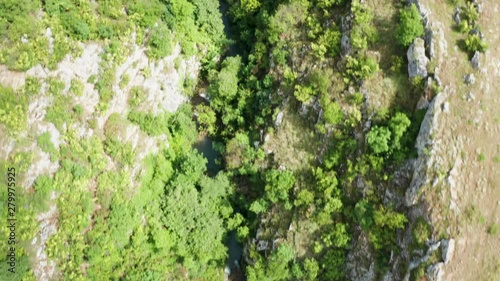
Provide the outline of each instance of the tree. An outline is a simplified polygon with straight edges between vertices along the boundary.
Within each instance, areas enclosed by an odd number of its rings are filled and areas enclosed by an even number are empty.
[[[204,131],[210,135],[214,134],[216,130],[215,124],[217,119],[215,113],[212,109],[212,108],[206,105],[201,104],[196,107],[196,111],[198,114],[197,119],[198,123],[202,129]]]
[[[395,149],[399,149],[401,146],[400,142],[402,137],[409,127],[411,123],[411,122],[408,118],[404,113],[398,112],[393,116],[389,122],[389,127],[392,133],[392,148]]]
[[[236,96],[238,91],[238,73],[240,68],[241,62],[241,58],[238,56],[234,57],[230,57],[226,58],[222,64],[222,67],[220,71],[212,74],[210,78],[211,85],[208,90],[211,98],[211,106],[219,111],[223,111],[231,102]]]
[[[288,203],[289,193],[295,183],[295,177],[291,171],[270,170],[272,171],[267,172],[265,176],[265,181],[266,183],[265,188],[266,194],[266,198],[273,203],[277,203],[279,200],[285,203]]]
[[[414,39],[424,34],[424,27],[422,22],[420,13],[417,8],[415,4],[412,3],[410,6],[405,8],[400,11],[400,20],[396,36],[397,41],[404,46],[408,46],[412,43]]]
[[[147,53],[149,57],[156,59],[162,58],[171,54],[172,50],[172,36],[170,31],[165,24],[162,23],[152,29],[148,43],[148,49]]]
[[[385,127],[374,126],[368,133],[366,137],[367,141],[374,153],[378,154],[383,153],[389,151],[389,142],[391,137],[391,133],[389,129]]]

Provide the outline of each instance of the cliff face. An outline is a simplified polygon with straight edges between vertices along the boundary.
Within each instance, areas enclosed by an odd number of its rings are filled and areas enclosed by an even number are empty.
[[[26,129],[15,137],[10,137],[6,134],[0,134],[0,160],[6,160],[19,153],[31,153],[32,160],[26,171],[20,174],[19,185],[29,190],[33,188],[35,180],[41,175],[53,175],[59,168],[59,162],[51,159],[51,155],[40,148],[37,137],[44,133],[50,133],[50,140],[57,150],[68,141],[64,135],[69,131],[74,131],[79,139],[87,139],[91,137],[102,138],[107,120],[113,114],[125,119],[130,110],[129,102],[131,89],[138,86],[144,94],[136,110],[149,113],[175,112],[179,106],[187,100],[183,92],[184,79],[196,79],[201,64],[194,56],[186,59],[181,57],[179,45],[175,48],[173,54],[160,60],[152,61],[146,56],[145,49],[131,43],[127,46],[129,53],[124,62],[116,66],[115,82],[112,86],[114,94],[108,105],[108,109],[103,111],[98,109],[100,98],[92,77],[99,78],[103,71],[101,63],[104,50],[99,44],[80,44],[82,51],[80,56],[76,57],[67,56],[53,71],[39,65],[24,72],[9,71],[5,66],[0,65],[0,84],[18,90],[24,87],[28,77],[33,77],[42,82],[41,91],[29,101]],[[51,280],[57,270],[54,262],[49,259],[46,252],[46,244],[50,237],[57,232],[58,217],[56,203],[57,193],[52,193],[48,211],[36,216],[40,227],[32,241],[33,252],[36,253],[33,268],[37,280]],[[137,155],[130,173],[130,179],[133,183],[142,170],[143,160],[148,154],[157,152],[161,146],[168,145],[168,138],[164,135],[153,137],[146,135],[137,125],[128,124],[118,129],[115,136],[121,143],[130,144]],[[78,105],[82,108],[80,120],[70,125],[64,124],[61,131],[52,123],[45,119],[48,109],[57,101],[48,91],[49,81],[52,77],[63,82],[64,86],[62,93],[72,103],[71,108]],[[74,81],[78,81],[84,86],[81,95],[73,95],[70,90]],[[120,164],[109,158],[106,170],[112,170]],[[125,85],[119,85],[125,75],[130,81]],[[92,126],[90,120],[94,120]]]

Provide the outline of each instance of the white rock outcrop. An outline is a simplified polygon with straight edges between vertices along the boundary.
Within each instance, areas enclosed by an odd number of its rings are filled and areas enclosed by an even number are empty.
[[[408,72],[410,78],[419,77],[424,78],[428,76],[427,69],[427,65],[429,61],[425,54],[425,44],[424,40],[420,38],[416,38],[409,48],[407,53],[408,63]]]

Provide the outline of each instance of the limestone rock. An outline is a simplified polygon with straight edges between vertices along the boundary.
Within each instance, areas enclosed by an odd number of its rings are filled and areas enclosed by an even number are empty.
[[[352,51],[352,47],[349,34],[351,29],[352,23],[352,18],[351,16],[347,16],[342,18],[341,25],[342,36],[341,37],[341,51],[342,55],[349,55]]]
[[[352,48],[349,35],[345,33],[343,33],[341,39],[341,50],[343,55],[347,55],[351,53],[352,49]]]
[[[469,85],[471,85],[475,83],[475,78],[474,74],[471,73],[471,74],[466,75],[464,79],[466,84]]]
[[[416,108],[417,110],[424,109],[428,108],[430,103],[428,99],[423,96],[422,96],[418,102],[416,106]]]
[[[375,267],[375,263],[373,255],[371,254],[370,243],[367,236],[362,233],[358,238],[353,247],[350,251],[347,257],[346,270],[348,276],[349,276],[348,280],[367,281],[374,281],[376,278]]]
[[[428,76],[427,69],[427,64],[429,63],[429,59],[426,57],[425,52],[424,40],[420,38],[416,38],[410,47],[407,53],[408,62],[408,70],[410,78],[419,77],[424,78]]]
[[[410,186],[406,191],[405,198],[405,202],[406,206],[412,206],[417,203],[419,191],[421,187],[428,183],[429,180],[426,172],[434,165],[436,160],[432,152],[433,141],[432,136],[437,127],[440,113],[442,112],[441,107],[447,96],[443,93],[439,93],[430,104],[425,116],[421,124],[420,130],[417,138],[415,147],[416,147],[418,154],[417,160],[415,161],[413,175]]]
[[[275,122],[275,126],[277,127],[281,126],[282,123],[284,118],[284,114],[283,111],[281,111],[277,114]]]
[[[427,276],[427,280],[432,281],[443,281],[444,279],[444,264],[442,263],[438,263],[428,267],[427,270],[426,274]]]
[[[453,19],[458,26],[461,22],[460,11],[457,7],[455,10],[454,16],[453,14]]]
[[[454,239],[451,239],[447,240],[443,240],[442,243],[442,257],[444,264],[447,264],[452,260],[455,248],[455,241]]]
[[[445,113],[449,113],[450,111],[450,107],[449,102],[445,102],[442,107],[443,112]]]
[[[471,60],[472,67],[475,69],[478,69],[480,66],[480,60],[479,62],[480,56],[480,54],[477,50],[474,54],[474,55]]]

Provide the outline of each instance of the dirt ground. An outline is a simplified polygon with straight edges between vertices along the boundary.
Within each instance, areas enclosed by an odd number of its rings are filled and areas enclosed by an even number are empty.
[[[455,254],[452,261],[445,266],[446,276],[445,280],[480,280],[500,281],[500,117],[500,101],[498,90],[500,90],[500,16],[500,0],[478,0],[482,5],[479,24],[489,46],[488,52],[481,55],[479,70],[473,70],[464,53],[457,46],[457,41],[462,35],[454,31],[453,8],[446,0],[422,0],[422,4],[430,9],[430,22],[441,24],[447,43],[446,55],[440,65],[440,79],[447,88],[450,113],[440,115],[439,132],[434,133],[434,142],[439,144],[438,155],[444,159],[445,166],[435,168],[441,170],[442,178],[442,187],[426,191],[426,197],[431,203],[430,213],[435,226],[436,236],[450,236],[456,240]],[[473,85],[465,85],[463,76],[472,72],[477,80]]]

